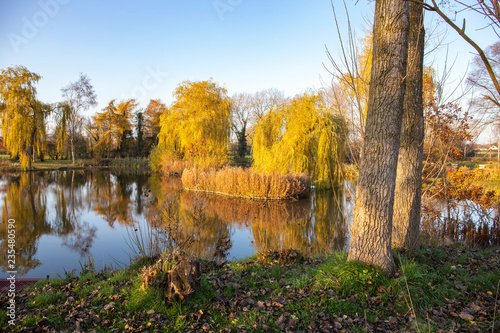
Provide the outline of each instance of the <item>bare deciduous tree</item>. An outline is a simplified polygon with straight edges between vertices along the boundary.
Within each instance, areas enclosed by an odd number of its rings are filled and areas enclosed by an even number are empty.
[[[431,0],[431,4],[415,0],[411,0],[411,1],[419,4],[426,10],[436,13],[470,45],[475,49],[478,54],[491,81],[492,85],[497,94],[500,94],[500,84],[494,69],[490,60],[482,47],[477,44],[466,32],[466,20],[464,17],[461,28],[451,17],[452,16],[446,14],[442,8],[442,6],[450,2],[440,2],[439,6],[435,0]],[[467,2],[456,0],[452,2],[461,7],[453,12],[455,13],[466,11],[477,14],[481,16],[489,22],[482,28],[490,28],[499,37],[500,21],[500,6],[498,0],[479,0]]]
[[[61,132],[66,136],[66,130],[69,141],[71,152],[72,162],[75,163],[75,140],[77,136],[81,131],[83,124],[83,120],[79,113],[91,107],[97,105],[97,97],[88,77],[81,73],[78,81],[71,83],[67,86],[61,89],[62,95],[65,100],[60,110],[59,121],[62,126]]]

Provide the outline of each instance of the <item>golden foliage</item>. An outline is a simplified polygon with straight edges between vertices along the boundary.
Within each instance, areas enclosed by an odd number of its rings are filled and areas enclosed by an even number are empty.
[[[211,81],[183,81],[174,92],[175,101],[171,107],[163,112],[160,118],[161,131],[159,135],[158,154],[167,151],[171,151],[171,156],[175,156],[184,161],[191,161],[196,165],[204,167],[213,166],[218,167],[227,163],[227,151],[229,143],[231,120],[231,104],[226,89]]]
[[[324,102],[317,94],[304,94],[293,99],[282,108],[272,110],[259,121],[253,140],[253,155],[254,161],[253,168],[258,172],[278,173],[282,174],[297,173],[308,173],[317,187],[328,188],[342,181],[343,173],[343,162],[347,130],[345,122],[342,117],[335,115],[326,108]]]
[[[107,157],[109,157],[110,151],[112,149],[120,149],[124,132],[131,131],[132,127],[131,121],[133,116],[133,113],[138,104],[134,99],[128,99],[115,104],[115,100],[110,101],[109,104],[93,117],[97,127],[96,132],[96,137],[98,137],[98,141],[94,149],[95,152],[102,155],[103,151],[107,150]]]
[[[0,103],[2,134],[4,140],[4,144],[14,157],[19,155],[21,163],[21,168],[24,170],[30,168],[33,155],[33,152],[40,152],[44,144],[45,138],[45,119],[50,111],[49,106],[42,103],[36,99],[36,89],[34,85],[41,79],[41,76],[28,70],[22,66],[8,67],[0,73]]]
[[[215,169],[205,170],[201,170],[197,168],[186,169],[182,175],[182,179],[183,187],[187,189],[241,197],[245,197],[257,199],[287,199],[301,197],[305,196],[308,192],[310,185],[310,178],[305,174],[292,174],[282,175],[275,173],[258,173],[250,169],[245,169],[237,167],[225,167],[217,171]]]
[[[166,175],[182,175],[185,169],[188,168],[194,167],[194,162],[191,160],[184,161],[173,151],[161,147],[157,147],[153,149],[150,155],[150,161],[149,163],[152,169],[160,172]]]
[[[150,101],[144,112],[144,133],[146,137],[151,137],[156,138],[156,137],[160,131],[160,118],[162,114],[166,112],[167,108],[161,100],[157,99],[155,100],[150,100]]]

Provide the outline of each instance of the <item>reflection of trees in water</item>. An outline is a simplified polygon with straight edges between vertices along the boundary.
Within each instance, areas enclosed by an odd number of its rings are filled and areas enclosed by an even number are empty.
[[[149,225],[164,234],[163,240],[165,247],[178,246],[183,251],[192,256],[210,259],[216,255],[220,255],[221,248],[230,237],[230,231],[227,225],[223,223],[217,216],[212,216],[205,211],[205,207],[202,201],[194,202],[190,202],[187,206],[183,201],[179,192],[175,192],[168,195],[160,200],[157,204],[149,206],[146,214]]]
[[[89,191],[90,195],[89,201],[93,203],[93,209],[97,214],[101,215],[104,219],[111,227],[117,222],[120,224],[130,226],[134,225],[136,222],[133,215],[132,205],[136,204],[141,206],[141,207],[136,207],[136,211],[142,212],[142,196],[143,196],[142,189],[148,176],[129,173],[120,173],[112,174],[108,172],[96,172],[91,182],[88,183],[93,189]]]
[[[258,251],[273,250],[292,248],[310,254],[327,253],[344,248],[347,227],[342,210],[343,208],[342,191],[338,189],[334,191],[323,191],[313,192],[310,198],[294,202],[281,202],[273,201],[261,202],[188,192],[185,191],[175,195],[179,198],[180,211],[184,214],[180,219],[184,229],[194,233],[198,232],[199,237],[195,253],[209,253],[215,248],[218,238],[229,235],[231,227],[251,227],[255,241],[255,245]],[[200,201],[205,203],[204,211],[207,223],[201,225],[193,224],[193,220],[189,215]],[[222,233],[226,229],[228,234]]]
[[[76,224],[76,229],[72,232],[63,236],[62,245],[67,247],[79,254],[80,258],[88,254],[90,249],[95,239],[97,228],[91,225],[87,222],[81,222]]]
[[[91,245],[95,237],[95,227],[91,227],[86,223],[79,222],[80,211],[85,205],[81,192],[82,186],[85,182],[84,173],[76,171],[68,171],[64,172],[39,172],[23,173],[13,177],[5,176],[6,188],[5,195],[3,199],[2,218],[2,226],[0,230],[1,240],[7,239],[7,219],[14,219],[16,223],[16,263],[18,274],[23,275],[32,269],[40,265],[40,261],[35,258],[38,248],[39,238],[44,235],[54,235],[63,237],[63,244],[82,255]],[[1,248],[6,251],[8,243],[2,240]],[[0,261],[6,269],[5,255]],[[53,216],[49,212],[48,206],[53,207]],[[49,200],[52,196],[54,200]]]
[[[19,275],[23,275],[31,269],[40,265],[39,260],[35,258],[38,247],[38,239],[41,235],[51,233],[52,228],[46,218],[47,214],[47,208],[46,197],[40,188],[40,184],[36,181],[34,173],[23,173],[16,177],[10,178],[3,202],[2,215],[2,224],[0,230],[0,247],[3,254],[7,254],[8,244],[8,219],[15,219],[16,241],[15,247],[16,255],[16,269]],[[0,260],[3,269],[7,270],[7,255],[1,255]]]
[[[82,256],[86,255],[91,248],[96,236],[97,230],[92,224],[82,220],[83,213],[89,210],[101,215],[112,227],[115,222],[127,225],[136,224],[134,216],[143,213],[143,203],[146,199],[148,184],[148,176],[129,173],[111,173],[106,171],[74,170],[65,171],[43,171],[2,176],[0,190],[2,210],[2,224],[0,224],[0,250],[7,254],[7,235],[8,219],[14,219],[16,223],[16,265],[20,276],[41,264],[35,257],[38,250],[38,238],[44,235],[54,235],[62,238],[62,244]],[[7,257],[2,255],[0,261],[3,269],[7,269]]]
[[[60,236],[63,236],[62,245],[67,247],[77,253],[82,257],[87,254],[94,241],[97,228],[86,223],[80,220],[81,214],[85,206],[84,185],[87,179],[85,172],[72,170],[66,172],[58,173],[59,178],[54,192],[56,198],[55,211],[56,216],[53,223],[54,233]]]

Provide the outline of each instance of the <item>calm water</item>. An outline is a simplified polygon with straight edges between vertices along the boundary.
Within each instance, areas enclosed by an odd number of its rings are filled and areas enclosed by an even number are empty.
[[[108,265],[129,265],[134,235],[145,234],[154,227],[162,228],[165,238],[172,232],[172,220],[180,221],[175,230],[175,238],[182,240],[189,237],[194,240],[187,250],[190,254],[211,259],[220,240],[229,241],[231,247],[225,254],[228,260],[246,257],[258,250],[292,248],[312,254],[331,252],[345,247],[347,227],[343,215],[341,193],[327,192],[313,192],[309,198],[293,202],[256,202],[194,193],[183,191],[179,178],[164,178],[154,175],[121,172],[71,170],[59,171],[23,173],[0,176],[0,203],[2,218],[0,229],[0,278],[7,278],[7,219],[14,219],[16,227],[16,268],[19,276],[28,277],[64,276],[64,272],[79,271],[83,263],[91,256],[98,268]]]

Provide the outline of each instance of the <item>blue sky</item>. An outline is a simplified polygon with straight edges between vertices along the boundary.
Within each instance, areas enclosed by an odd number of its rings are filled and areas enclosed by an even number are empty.
[[[205,80],[210,78],[227,88],[229,94],[275,88],[290,96],[311,89],[320,89],[323,85],[320,78],[329,82],[330,76],[322,64],[328,64],[325,48],[325,43],[335,57],[340,52],[330,0],[300,0],[294,1],[274,0],[216,0],[104,1],[58,0],[22,1],[0,0],[0,69],[19,64],[43,76],[38,86],[39,98],[47,103],[61,100],[61,88],[77,80],[81,71],[89,76],[98,96],[98,106],[89,112],[100,111],[111,99],[138,98],[143,108],[151,98],[159,98],[170,104],[173,90],[182,80]],[[373,15],[373,2],[346,0],[353,27],[361,38]],[[334,0],[341,28],[346,28],[344,8],[340,1]],[[463,54],[458,61],[465,65],[472,55]],[[451,41],[459,40],[450,31]]]
[[[290,95],[321,88],[320,76],[330,78],[322,64],[328,62],[324,44],[334,49],[336,41],[334,23],[330,1],[323,0],[293,1],[246,0],[96,1],[62,0],[20,1],[1,0],[0,25],[0,68],[20,64],[43,76],[38,86],[39,98],[51,103],[61,99],[60,88],[78,79],[79,72],[87,74],[91,80],[98,96],[98,111],[114,98],[137,97],[143,105],[151,98],[159,98],[171,103],[173,91],[182,80],[205,80],[210,78],[227,88],[230,95],[237,92],[252,92],[269,88],[276,88]],[[350,4],[361,19],[361,12],[371,13],[370,7]]]

